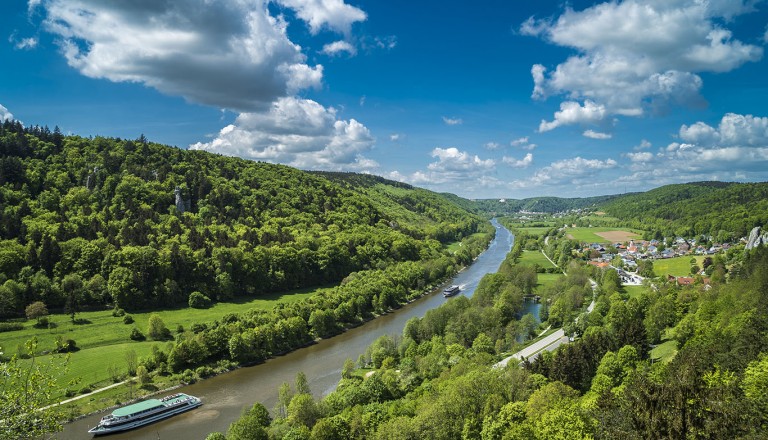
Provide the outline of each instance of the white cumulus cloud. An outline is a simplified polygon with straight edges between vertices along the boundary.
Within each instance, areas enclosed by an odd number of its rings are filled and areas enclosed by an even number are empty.
[[[703,82],[696,72],[726,72],[762,58],[764,48],[737,40],[726,26],[732,17],[755,11],[754,1],[661,1],[620,0],[597,4],[581,11],[569,8],[554,20],[529,18],[520,28],[521,33],[542,38],[554,44],[574,49],[577,53],[551,69],[536,63],[531,70],[534,83],[533,98],[564,95],[571,101],[589,99],[605,107],[609,115],[637,116],[672,104],[697,105],[702,102],[699,92]]]
[[[527,153],[523,159],[516,159],[513,157],[504,156],[501,161],[513,168],[527,168],[532,164],[533,160],[533,156],[531,153]]]
[[[349,56],[353,56],[357,54],[357,50],[354,45],[346,41],[341,40],[324,45],[321,52],[327,55],[332,56],[337,56],[343,53],[347,53]]]
[[[281,4],[295,10],[298,16],[308,24],[312,33],[317,34],[322,28],[326,27],[335,31],[348,34],[353,23],[366,20],[367,16],[365,12],[358,8],[344,3],[344,0],[277,0],[277,3]]]
[[[69,65],[88,77],[106,79],[116,82],[137,82],[156,89],[163,93],[182,97],[193,102],[240,111],[263,110],[278,98],[306,88],[319,87],[322,80],[322,65],[310,66],[300,47],[288,38],[286,30],[288,24],[282,16],[271,16],[267,0],[254,0],[249,2],[217,0],[191,0],[181,3],[164,0],[145,2],[108,2],[97,0],[42,0],[38,7],[43,8],[45,29],[59,37],[62,51]],[[365,13],[338,0],[284,0],[280,4],[296,10],[297,16],[306,21],[314,32],[325,27],[345,33],[353,22],[365,19]]]
[[[603,140],[611,139],[612,135],[608,133],[599,132],[589,129],[583,132],[583,136],[594,139]]]
[[[305,169],[330,170],[348,170],[363,171],[378,167],[377,163],[367,158],[363,154],[372,148],[375,141],[368,128],[354,119],[342,120],[337,118],[336,109],[326,108],[312,100],[284,97],[273,103],[267,112],[257,113],[241,113],[234,123],[223,128],[211,142],[192,144],[189,149],[204,150],[221,154],[285,164]]]
[[[3,122],[7,120],[13,120],[14,118],[13,114],[5,107],[1,104],[0,105],[0,122]]]
[[[627,156],[632,163],[630,169],[635,173],[624,178],[628,180],[635,179],[640,180],[653,176],[659,177],[664,170],[668,173],[660,181],[681,181],[722,179],[727,180],[745,180],[745,176],[750,175],[754,178],[764,178],[764,172],[768,167],[768,117],[761,117],[728,113],[723,116],[716,127],[700,121],[690,125],[682,125],[679,131],[679,137],[682,142],[674,142],[659,150],[658,154],[653,155],[649,152],[628,153]]]
[[[459,118],[451,118],[443,116],[442,118],[445,124],[453,126],[454,125],[461,125],[463,122],[463,120]]]
[[[534,172],[533,176],[524,180],[513,181],[510,186],[514,188],[533,188],[545,186],[562,186],[566,185],[576,187],[586,185],[594,181],[600,181],[596,173],[617,167],[618,163],[612,159],[601,160],[597,159],[585,159],[581,157],[575,157],[554,162]]]
[[[596,103],[590,100],[586,100],[583,106],[577,102],[569,101],[561,103],[560,107],[560,111],[555,112],[553,121],[549,121],[542,120],[539,127],[539,132],[544,132],[552,130],[562,125],[579,124],[595,124],[603,121],[607,114],[605,106]]]

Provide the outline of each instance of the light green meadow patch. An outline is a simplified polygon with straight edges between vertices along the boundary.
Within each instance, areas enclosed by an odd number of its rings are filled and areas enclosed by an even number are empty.
[[[654,273],[658,276],[665,276],[670,275],[678,277],[685,276],[691,276],[691,272],[690,270],[692,265],[691,260],[696,259],[696,264],[701,270],[704,256],[682,256],[673,258],[654,260],[653,263]]]
[[[548,260],[540,251],[524,251],[519,259],[518,264],[525,265],[537,265],[543,268],[550,268],[557,267]]]

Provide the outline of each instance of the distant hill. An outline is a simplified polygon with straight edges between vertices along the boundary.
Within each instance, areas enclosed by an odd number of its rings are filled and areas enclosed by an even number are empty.
[[[645,192],[619,196],[600,204],[600,208],[610,215],[623,220],[638,228],[653,231],[662,236],[707,234],[722,240],[743,237],[755,226],[764,226],[768,224],[768,182],[757,183],[694,182],[692,183],[668,185]]]
[[[413,234],[430,236],[441,241],[452,240],[471,233],[476,229],[481,217],[473,214],[475,210],[472,202],[452,194],[441,194],[400,182],[393,181],[377,176],[366,174],[335,172],[312,172],[354,192],[363,195],[396,222],[399,228]]]
[[[475,208],[481,212],[492,213],[499,215],[507,215],[523,211],[534,212],[551,213],[564,212],[569,210],[591,208],[596,207],[609,201],[622,196],[618,195],[608,195],[604,196],[600,196],[581,198],[538,197],[522,199],[479,199],[474,201]]]

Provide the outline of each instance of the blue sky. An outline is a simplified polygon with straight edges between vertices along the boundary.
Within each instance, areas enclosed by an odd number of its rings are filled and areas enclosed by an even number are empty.
[[[33,0],[5,5],[0,21],[0,118],[15,118],[26,124],[58,126],[66,133],[136,138],[142,133],[155,142],[311,169],[365,172],[471,198],[519,198],[544,195],[572,197],[645,190],[665,184],[704,180],[768,181],[768,60],[768,1],[627,0],[610,2],[408,1],[280,0],[221,1],[213,0],[163,1]]]

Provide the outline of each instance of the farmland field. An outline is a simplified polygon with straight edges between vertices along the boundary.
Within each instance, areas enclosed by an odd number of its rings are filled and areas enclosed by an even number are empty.
[[[605,243],[624,242],[633,239],[640,239],[642,231],[625,228],[595,227],[591,228],[585,227],[579,227],[575,228],[567,228],[567,234],[568,238],[589,243]]]

